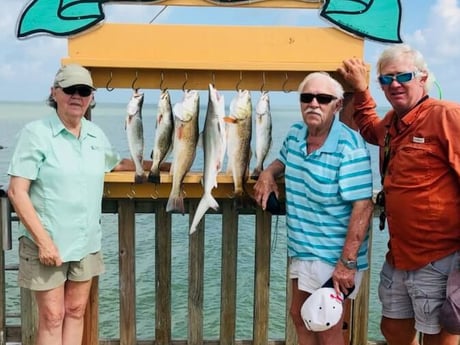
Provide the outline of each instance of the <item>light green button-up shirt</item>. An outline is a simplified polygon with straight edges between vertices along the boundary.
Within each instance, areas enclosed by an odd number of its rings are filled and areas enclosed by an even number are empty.
[[[8,170],[8,175],[21,177],[31,180],[29,195],[37,213],[44,227],[49,233],[58,248],[63,262],[78,261],[88,254],[99,251],[101,247],[101,228],[100,223],[102,198],[105,172],[112,170],[120,160],[119,154],[115,152],[102,130],[92,122],[82,119],[82,124],[80,138],[76,137],[67,131],[58,117],[54,116],[29,123],[20,133],[17,145]],[[21,236],[24,235],[32,239],[25,227],[20,223]]]

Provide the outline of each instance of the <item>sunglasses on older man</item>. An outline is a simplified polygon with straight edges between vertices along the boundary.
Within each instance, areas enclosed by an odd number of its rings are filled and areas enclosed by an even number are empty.
[[[332,101],[338,98],[334,96],[327,94],[321,94],[305,93],[301,93],[300,96],[300,102],[305,103],[311,103],[315,98],[319,104],[328,104]]]
[[[86,86],[76,85],[78,86],[73,85],[75,86],[71,86],[63,88],[62,87],[63,92],[68,95],[73,95],[77,93],[79,96],[83,97],[87,97],[91,95],[93,90],[90,87]]]
[[[395,80],[400,84],[409,82],[410,81],[420,73],[419,71],[416,71],[412,72],[405,72],[394,75],[389,75],[391,74],[385,75],[380,75],[378,78],[379,82],[382,86],[385,85],[389,85]]]

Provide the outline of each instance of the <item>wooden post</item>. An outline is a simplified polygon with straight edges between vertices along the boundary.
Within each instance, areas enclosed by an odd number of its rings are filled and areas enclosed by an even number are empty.
[[[87,345],[99,345],[99,286],[99,277],[93,277],[92,282],[90,293],[85,312],[84,319],[84,328],[83,333],[82,344]]]
[[[171,254],[171,214],[166,212],[164,203],[156,202],[155,229],[155,281],[156,303],[155,332],[156,338],[155,345],[171,345]]]
[[[135,260],[135,208],[133,199],[124,199],[118,201],[119,205],[118,209],[119,215],[119,266],[120,270],[119,274],[120,294],[120,345],[127,345],[136,344],[136,315]]]
[[[253,345],[263,345],[268,344],[269,301],[270,285],[271,229],[271,220],[272,218],[270,213],[262,210],[263,209],[257,206],[256,213],[256,228],[255,255],[254,300],[254,312]]]
[[[34,345],[36,338],[36,332],[38,324],[38,313],[34,294],[30,289],[20,288],[21,300],[21,339],[22,345]]]
[[[222,269],[221,274],[221,304],[220,327],[220,345],[234,345],[235,341],[236,327],[236,292],[237,270],[238,224],[238,213],[235,207],[234,200],[229,199],[222,202],[223,215],[222,216],[222,258],[221,265]]]
[[[198,225],[195,233],[189,236],[189,280],[188,303],[188,320],[189,324],[188,331],[188,345],[199,345],[203,344],[203,301],[204,279],[204,244],[205,234],[204,232],[205,218],[204,216]],[[197,199],[192,199],[189,204],[190,220],[189,224],[190,226],[197,208]]]

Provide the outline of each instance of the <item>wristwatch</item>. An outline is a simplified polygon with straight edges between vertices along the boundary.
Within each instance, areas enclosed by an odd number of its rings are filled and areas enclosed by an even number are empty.
[[[352,270],[357,269],[357,261],[355,260],[347,260],[342,257],[340,257],[340,260],[343,265],[348,269]]]

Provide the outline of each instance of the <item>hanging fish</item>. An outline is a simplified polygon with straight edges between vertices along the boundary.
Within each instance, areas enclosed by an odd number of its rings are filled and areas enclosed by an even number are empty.
[[[199,93],[195,90],[186,90],[182,101],[173,106],[174,122],[173,163],[171,169],[173,176],[172,186],[166,209],[167,212],[177,211],[185,214],[182,190],[182,183],[185,176],[192,166],[195,156],[197,143],[199,135],[198,123],[199,109]]]
[[[133,94],[127,106],[127,115],[125,121],[125,128],[127,135],[128,144],[131,156],[132,159],[135,165],[135,183],[141,183],[145,182],[145,178],[143,166],[144,137],[143,133],[142,110],[144,98],[144,94],[136,89],[137,90],[133,90]]]
[[[174,128],[174,122],[170,96],[169,92],[166,89],[161,91],[158,104],[158,108],[156,120],[155,134],[154,147],[152,153],[152,165],[148,177],[149,182],[158,183],[160,182],[160,164],[166,159],[172,148]]]
[[[209,208],[218,209],[219,205],[212,195],[211,192],[213,188],[217,187],[217,174],[221,171],[225,154],[226,142],[224,118],[225,116],[225,103],[224,96],[220,94],[212,84],[209,84],[209,97],[204,129],[201,135],[201,139],[203,146],[204,154],[203,195],[199,203],[190,228],[190,234],[194,233],[200,221]]]
[[[262,91],[260,97],[256,106],[255,129],[256,134],[255,147],[256,165],[251,175],[256,180],[263,169],[263,164],[270,149],[272,144],[272,119],[271,115],[269,93],[266,91]]]
[[[251,95],[249,90],[238,90],[237,94],[232,100],[230,106],[230,116],[225,118],[225,122],[227,122],[227,156],[228,158],[227,173],[232,174],[234,185],[234,197],[239,198],[245,196],[244,185],[247,178],[251,151],[250,149],[252,125],[252,108]]]

